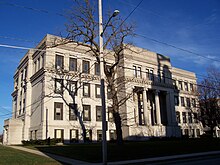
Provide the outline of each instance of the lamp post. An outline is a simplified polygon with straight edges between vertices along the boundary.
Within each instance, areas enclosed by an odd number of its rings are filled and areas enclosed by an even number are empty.
[[[99,4],[98,2],[99,8],[99,47],[100,65],[100,76],[101,90],[102,108],[102,154],[103,164],[106,165],[107,163],[107,148],[106,133],[107,129],[106,112],[105,95],[105,87],[104,80],[105,76],[104,71],[104,65],[103,48],[103,34],[107,27],[111,19],[119,14],[119,11],[117,10],[115,10],[111,17],[108,20],[103,30],[102,15],[102,0],[99,0]]]

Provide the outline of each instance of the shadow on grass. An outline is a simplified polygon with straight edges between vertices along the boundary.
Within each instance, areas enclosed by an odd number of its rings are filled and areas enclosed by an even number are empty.
[[[151,140],[143,142],[126,142],[120,146],[114,143],[108,143],[108,162],[115,161],[130,160],[148,158],[160,156],[164,156],[173,155],[193,153],[198,152],[202,152],[220,150],[220,139],[184,139],[182,140]],[[59,146],[35,146],[35,148],[42,152],[46,153],[50,153],[70,158],[83,161],[96,163],[102,161],[102,148],[101,143],[89,143],[85,144],[74,144]]]

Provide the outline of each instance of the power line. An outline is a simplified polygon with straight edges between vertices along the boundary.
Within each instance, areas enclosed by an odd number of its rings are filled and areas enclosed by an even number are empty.
[[[136,6],[129,14],[122,22],[116,29],[116,32],[124,23],[134,12],[141,4],[143,1],[144,0],[141,0]]]
[[[1,4],[15,7],[19,8],[23,8],[24,9],[33,11],[38,12],[40,12],[46,14],[53,14],[57,15],[61,17],[65,17],[66,16],[60,13],[55,12],[51,12],[47,10],[43,9],[39,9],[31,7],[27,7],[27,6],[20,5],[13,3],[9,2],[11,3],[3,1],[2,1],[0,1]]]
[[[145,35],[137,34],[137,33],[134,35],[141,37],[155,42],[158,43],[171,47],[185,52],[196,55],[197,56],[210,60],[218,62],[220,62],[220,61],[219,59],[215,59],[207,57],[198,53],[196,53],[192,51],[179,47],[176,46],[162,41],[159,41],[159,40],[148,37]]]
[[[40,49],[27,47],[21,46],[12,45],[4,44],[0,44],[0,47],[2,47],[14,49],[30,50],[40,51],[45,52],[49,51],[50,52],[56,52],[56,51],[44,49]],[[210,78],[204,75],[200,75],[198,76],[202,76],[208,78]],[[81,58],[77,57],[79,59],[83,59],[85,58]]]
[[[5,36],[0,36],[0,38],[14,40],[21,41],[35,43],[39,43],[36,41],[34,41],[21,38],[17,38]]]

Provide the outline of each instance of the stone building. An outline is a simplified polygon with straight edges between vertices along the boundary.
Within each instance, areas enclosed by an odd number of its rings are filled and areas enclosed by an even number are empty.
[[[85,47],[77,46],[72,43],[60,45],[55,47],[51,46],[57,39],[58,37],[47,34],[35,49],[30,49],[21,60],[14,76],[14,90],[12,94],[13,102],[12,118],[4,121],[4,144],[20,144],[22,140],[54,138],[60,138],[68,143],[82,140],[82,124],[86,130],[86,136],[89,140],[96,141],[101,140],[102,121],[101,109],[99,65],[91,54],[87,52]],[[135,140],[146,139],[150,137],[179,137],[183,134],[192,137],[198,137],[202,132],[202,128],[197,119],[198,110],[195,104],[198,102],[196,92],[196,77],[194,73],[172,67],[170,62],[170,58],[138,47],[131,46],[129,50],[124,50],[120,64],[117,69],[117,77],[120,88],[118,93],[121,98],[130,96],[120,108],[122,119],[123,138],[129,140]],[[111,99],[107,99],[107,116],[108,124],[107,139],[111,140],[116,138],[115,127],[110,109],[111,109]],[[111,56],[111,52],[108,52],[106,57],[110,65],[114,59]],[[73,112],[75,107],[79,112],[80,119]],[[69,91],[74,92],[74,104]],[[106,83],[106,95],[110,98],[108,95],[108,88]],[[69,88],[67,92],[63,87]],[[55,71],[62,69],[59,73]],[[68,83],[68,86],[63,85]]]

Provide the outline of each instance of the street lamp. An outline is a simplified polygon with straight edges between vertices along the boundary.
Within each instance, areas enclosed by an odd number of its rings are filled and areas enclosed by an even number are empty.
[[[117,16],[118,15],[120,11],[119,10],[115,10],[111,16],[111,18],[110,16],[101,34],[99,35],[102,37],[103,37],[103,33],[104,33],[109,23],[112,18]],[[101,24],[101,26],[102,26],[102,25]]]
[[[102,17],[102,0],[99,0],[99,47],[100,65],[100,75],[101,91],[102,109],[102,152],[103,164],[106,165],[107,163],[107,148],[106,133],[107,129],[106,112],[105,95],[105,87],[104,80],[105,76],[104,71],[104,65],[103,48],[103,34],[107,27],[111,19],[119,14],[119,11],[117,10],[115,10],[111,17],[108,20],[103,30]]]

